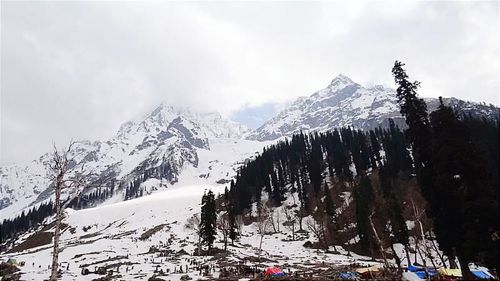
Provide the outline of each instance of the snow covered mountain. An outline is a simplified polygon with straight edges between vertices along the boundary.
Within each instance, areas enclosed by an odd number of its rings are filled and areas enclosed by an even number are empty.
[[[341,126],[351,126],[362,129],[369,129],[388,123],[387,118],[393,118],[398,125],[404,126],[404,120],[399,113],[395,90],[382,86],[364,87],[343,75],[338,75],[327,87],[306,98],[302,97],[252,133],[244,126],[223,118],[217,113],[199,113],[186,108],[176,108],[163,103],[151,112],[141,117],[123,124],[113,138],[106,141],[77,141],[70,156],[74,160],[70,174],[81,170],[91,184],[82,194],[89,194],[97,189],[114,187],[116,198],[124,198],[124,192],[128,185],[136,179],[148,177],[162,179],[160,186],[175,184],[184,173],[184,178],[199,184],[225,183],[231,178],[238,164],[260,151],[262,147],[281,137],[289,136],[300,131],[322,131]],[[47,153],[26,165],[13,165],[0,167],[0,220],[19,214],[21,210],[50,198],[54,193],[48,176],[50,172],[50,154]],[[444,101],[459,111],[489,118],[499,118],[499,108],[450,98]],[[431,110],[436,108],[438,104],[437,99],[429,98],[427,101]],[[150,192],[155,186],[142,186],[145,192]]]
[[[349,77],[342,75],[337,75],[326,88],[319,91],[308,97],[302,97],[298,99],[290,106],[282,111],[276,116],[248,135],[248,139],[255,140],[271,140],[286,136],[290,136],[301,131],[321,131],[344,126],[350,126],[364,130],[374,128],[380,125],[384,126],[388,124],[388,118],[392,118],[399,126],[404,126],[404,120],[399,111],[395,90],[379,85],[371,87],[365,87],[352,81]],[[444,102],[460,112],[484,116],[488,118],[498,118],[500,112],[499,108],[460,100],[453,98],[445,98]],[[438,105],[438,99],[432,98],[426,98],[430,111],[436,109]]]
[[[118,192],[135,179],[147,173],[151,178],[163,178],[163,184],[175,184],[183,171],[190,167],[195,168],[193,178],[202,178],[208,183],[223,182],[234,169],[233,164],[252,155],[261,149],[263,143],[243,140],[248,132],[248,128],[223,118],[217,113],[199,113],[183,108],[176,108],[162,104],[154,110],[141,118],[123,124],[114,137],[107,141],[79,141],[75,143],[70,156],[74,160],[70,173],[82,170],[92,184],[83,192],[88,194],[97,188],[105,188],[116,184]],[[40,202],[52,196],[53,190],[48,176],[50,172],[50,154],[48,153],[24,166],[5,166],[0,168],[0,219],[13,215],[30,205]],[[234,146],[235,142],[240,144],[239,153],[229,150],[233,157],[224,162],[224,150],[217,155],[209,155],[209,159],[202,159],[208,163],[200,163],[200,154],[206,155],[214,146],[219,147],[222,141]],[[217,165],[222,167],[215,169]],[[121,182],[123,186],[117,186]]]
[[[254,132],[250,132],[243,126],[225,119],[216,113],[200,113],[184,108],[176,108],[163,104],[148,114],[123,124],[115,135],[107,141],[77,141],[70,156],[73,160],[70,174],[82,170],[92,184],[82,193],[89,194],[100,188],[115,186],[114,195],[94,208],[80,209],[67,209],[61,239],[61,269],[65,280],[88,280],[99,277],[98,268],[113,270],[123,280],[142,279],[161,274],[171,280],[186,280],[186,274],[190,278],[205,278],[193,264],[209,265],[214,269],[213,278],[222,276],[224,267],[244,264],[253,267],[258,263],[267,266],[281,265],[291,271],[310,270],[328,270],[335,266],[365,265],[383,267],[383,260],[358,255],[339,245],[325,249],[314,249],[303,246],[317,238],[313,231],[315,218],[308,216],[303,218],[304,224],[310,231],[297,232],[294,225],[279,230],[280,223],[289,220],[288,214],[299,213],[298,198],[291,192],[282,206],[270,209],[270,217],[277,220],[278,230],[260,235],[258,222],[243,223],[243,218],[239,223],[241,236],[234,246],[228,245],[229,252],[217,258],[190,255],[195,249],[198,238],[194,230],[187,227],[187,219],[199,214],[201,197],[206,189],[212,189],[216,194],[222,193],[238,167],[281,137],[303,130],[326,130],[334,127],[350,125],[364,129],[383,124],[388,117],[403,121],[398,111],[394,90],[379,86],[366,88],[340,75],[326,88],[307,98],[302,98]],[[24,166],[13,165],[0,167],[0,220],[13,217],[26,207],[35,205],[53,196],[49,175],[50,154],[48,153]],[[27,264],[20,269],[24,278],[30,280],[45,280],[49,273],[53,226],[50,216],[39,226],[15,238],[13,248],[1,253],[3,258],[14,258]],[[493,118],[498,116],[498,108],[447,98],[447,103],[464,112]],[[138,178],[145,196],[123,202],[127,187]],[[339,210],[347,210],[353,200],[350,192],[342,192]],[[214,245],[220,249],[224,248],[220,231]],[[404,247],[400,244],[394,244],[397,253],[403,257]],[[430,109],[437,107],[437,99],[427,99]],[[417,225],[412,221],[407,221],[409,231]],[[348,243],[358,243],[358,234]],[[415,262],[424,264],[421,256],[415,258]],[[91,270],[90,275],[83,275],[83,269]],[[251,208],[256,211],[256,202]],[[417,241],[414,248],[420,247]],[[392,258],[388,262],[395,264]],[[409,263],[403,259],[403,265]]]

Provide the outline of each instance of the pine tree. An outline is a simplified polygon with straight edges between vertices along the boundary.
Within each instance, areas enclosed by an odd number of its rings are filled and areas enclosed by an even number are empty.
[[[412,146],[413,155],[414,159],[414,163],[418,181],[423,194],[430,204],[439,204],[439,202],[435,202],[433,194],[432,164],[431,160],[432,156],[432,151],[428,148],[432,147],[432,132],[427,111],[427,106],[424,100],[417,96],[417,90],[421,84],[418,81],[410,82],[408,76],[403,68],[404,64],[398,61],[396,61],[392,71],[395,81],[398,86],[397,91],[397,96],[401,114],[405,117],[406,123],[408,127],[405,132],[406,138]]]
[[[202,198],[201,215],[201,234],[203,242],[207,245],[209,253],[212,248],[216,237],[216,222],[217,218],[216,209],[215,196],[213,192],[209,189],[208,193],[204,194]]]
[[[498,194],[498,186],[494,186],[491,176],[488,172],[487,161],[483,153],[473,141],[466,127],[458,118],[451,108],[444,105],[440,98],[440,105],[437,111],[432,113],[431,120],[435,138],[433,147],[434,155],[433,159],[435,175],[435,194],[440,202],[440,206],[433,206],[433,212],[437,238],[440,246],[444,253],[452,257],[456,255],[459,259],[462,268],[468,268],[469,261],[485,260],[483,255],[487,255],[493,251],[492,247],[498,246],[498,241],[494,237],[498,228],[498,198],[494,199]],[[498,247],[491,257],[498,261]],[[465,269],[464,276],[472,276],[469,271]],[[498,264],[489,264],[498,267]]]
[[[354,197],[356,205],[356,218],[357,224],[358,234],[360,238],[360,243],[364,251],[368,252],[373,253],[374,243],[370,228],[368,219],[373,211],[373,203],[375,199],[375,194],[369,178],[363,174],[360,179],[359,184],[355,188],[354,193]]]
[[[334,201],[333,201],[331,193],[325,180],[324,194],[325,200],[324,198],[325,211],[330,218],[334,221],[336,218],[336,207]]]

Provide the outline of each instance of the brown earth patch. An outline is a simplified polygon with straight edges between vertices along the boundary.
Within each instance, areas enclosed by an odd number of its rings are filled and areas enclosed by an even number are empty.
[[[51,232],[41,231],[35,233],[29,237],[23,242],[15,246],[6,253],[10,253],[21,252],[23,251],[37,247],[45,245],[52,243],[53,233]]]

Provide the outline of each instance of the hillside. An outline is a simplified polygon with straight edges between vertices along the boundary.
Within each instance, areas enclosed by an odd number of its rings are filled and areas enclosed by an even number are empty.
[[[67,225],[62,236],[62,251],[60,255],[62,262],[62,273],[66,280],[91,280],[103,275],[96,274],[82,275],[82,270],[87,269],[93,272],[97,268],[102,267],[114,271],[113,276],[127,280],[138,278],[146,279],[159,274],[160,270],[164,272],[166,276],[158,276],[165,280],[179,280],[186,272],[186,266],[190,267],[187,274],[196,280],[200,276],[198,264],[211,267],[210,276],[217,277],[221,275],[221,268],[252,268],[258,255],[259,239],[256,224],[242,226],[242,237],[234,246],[229,245],[229,252],[216,258],[191,256],[196,247],[197,237],[195,231],[186,228],[186,219],[199,212],[201,194],[209,187],[216,192],[223,192],[223,187],[204,185],[186,185],[180,184],[166,190],[132,200],[79,211],[67,210],[67,216],[63,222]],[[380,261],[372,261],[368,258],[356,255],[348,256],[346,251],[337,248],[340,252],[335,254],[302,247],[307,238],[312,238],[311,234],[302,234],[301,240],[282,242],[290,233],[283,228],[283,232],[265,236],[263,246],[263,263],[270,266],[278,264],[289,270],[311,270],[325,268],[332,264],[337,266],[348,265],[354,262],[366,265],[380,264]],[[49,226],[22,236],[14,253],[2,254],[3,257],[15,257],[19,262],[23,261],[27,263],[22,269],[22,278],[26,280],[45,280],[49,273],[50,239],[42,242],[43,233],[51,233]],[[219,239],[215,246],[222,250],[223,244]],[[41,245],[33,247],[33,240],[38,241]],[[183,272],[175,273],[181,268]]]

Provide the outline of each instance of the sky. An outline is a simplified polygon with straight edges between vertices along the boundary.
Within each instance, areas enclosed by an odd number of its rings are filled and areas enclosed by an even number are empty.
[[[64,2],[11,2],[1,1],[0,115],[1,121],[0,155],[1,165],[29,161],[50,150],[53,142],[63,145],[74,139],[106,140],[112,137],[122,123],[151,110],[162,101],[177,106],[187,106],[200,111],[219,111],[222,115],[255,128],[298,97],[307,96],[327,86],[339,72],[364,85],[380,84],[394,86],[390,69],[396,59],[405,62],[410,78],[422,81],[421,96],[450,96],[500,105],[500,35],[499,2],[411,1],[287,2]]]

